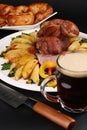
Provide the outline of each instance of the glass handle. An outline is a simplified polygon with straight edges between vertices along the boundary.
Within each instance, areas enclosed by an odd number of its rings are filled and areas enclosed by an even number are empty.
[[[41,84],[40,90],[43,96],[48,100],[52,102],[56,102],[54,103],[59,102],[58,99],[58,95],[56,96],[54,96],[50,94],[48,94],[48,91],[47,93],[45,89],[47,85],[50,81],[56,80],[56,76],[54,75],[50,76],[49,75],[46,79],[45,78]]]

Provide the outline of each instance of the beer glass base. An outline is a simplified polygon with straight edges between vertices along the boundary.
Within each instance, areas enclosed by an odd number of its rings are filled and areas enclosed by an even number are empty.
[[[69,112],[74,113],[82,113],[87,111],[87,107],[78,109],[73,109],[68,107],[64,104],[61,102],[60,103],[62,108]]]

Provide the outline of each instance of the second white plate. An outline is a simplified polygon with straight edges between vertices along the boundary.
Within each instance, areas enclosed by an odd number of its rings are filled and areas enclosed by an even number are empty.
[[[16,30],[20,31],[25,30],[29,30],[40,27],[40,24],[52,17],[58,13],[59,12],[55,12],[48,17],[39,22],[39,23],[31,25],[19,26],[4,26],[0,27],[0,29],[5,30]]]

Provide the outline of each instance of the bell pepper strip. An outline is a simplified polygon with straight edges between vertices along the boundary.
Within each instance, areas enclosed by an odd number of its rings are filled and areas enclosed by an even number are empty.
[[[43,63],[40,67],[39,73],[42,78],[45,78],[51,75],[52,75],[52,70],[54,70],[55,69],[56,71],[56,62],[48,61],[47,61]],[[47,68],[48,72],[49,73],[45,73]]]
[[[56,70],[56,62],[48,61],[47,61],[43,63],[40,67],[39,73],[42,78],[47,78],[47,77],[52,75],[52,71]],[[47,85],[49,87],[56,87],[57,84],[56,80],[52,80],[54,81],[50,81]],[[46,72],[47,69],[47,74]]]
[[[52,75],[52,68],[48,68],[48,74],[49,76]]]
[[[49,87],[56,87],[57,85],[57,81],[55,80],[51,81],[46,85]]]

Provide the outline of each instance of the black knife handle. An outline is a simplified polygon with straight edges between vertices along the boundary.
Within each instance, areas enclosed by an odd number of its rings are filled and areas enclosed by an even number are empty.
[[[75,120],[67,115],[66,115],[62,113],[61,113],[53,108],[41,102],[35,100],[31,98],[28,99],[30,100],[27,100],[25,104],[29,107],[31,108],[36,112],[41,115],[50,120],[58,125],[59,125],[64,128],[68,130],[72,128],[75,124]]]

